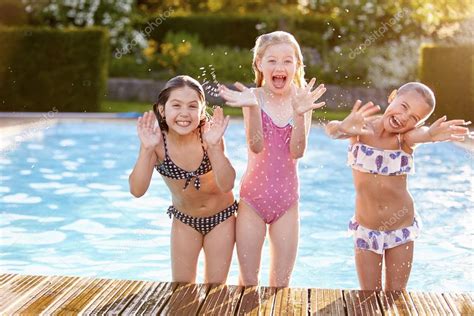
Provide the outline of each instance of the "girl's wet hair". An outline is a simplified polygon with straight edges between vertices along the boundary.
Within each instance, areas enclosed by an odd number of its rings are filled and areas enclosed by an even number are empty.
[[[410,82],[403,85],[397,90],[396,94],[399,95],[412,91],[416,91],[420,96],[422,96],[426,103],[430,108],[431,109],[429,113],[425,117],[425,118],[420,121],[419,124],[424,122],[434,111],[436,103],[435,95],[434,94],[432,90],[426,85],[422,83],[418,82]]]
[[[255,82],[257,87],[261,87],[263,84],[263,74],[258,70],[257,65],[257,59],[261,60],[267,47],[271,45],[278,44],[290,44],[294,48],[297,61],[297,67],[295,76],[294,81],[298,87],[302,87],[306,85],[304,78],[305,74],[304,69],[303,57],[300,46],[293,35],[289,33],[282,31],[276,31],[270,33],[264,34],[258,37],[255,45],[253,49],[253,61],[252,65],[255,76]]]
[[[204,108],[199,125],[199,127],[203,126],[207,120],[206,116],[205,105],[205,94],[203,89],[201,85],[198,81],[191,77],[186,75],[179,75],[169,80],[159,94],[157,102],[153,106],[153,111],[156,116],[161,130],[168,131],[169,128],[166,122],[165,117],[161,115],[159,110],[159,106],[163,106],[163,110],[170,96],[171,92],[177,89],[181,88],[188,87],[194,90],[198,95],[200,103],[202,103]]]

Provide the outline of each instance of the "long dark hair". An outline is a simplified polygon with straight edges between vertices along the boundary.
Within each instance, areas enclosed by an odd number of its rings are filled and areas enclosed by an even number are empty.
[[[159,125],[160,129],[167,132],[169,128],[164,117],[160,113],[159,106],[163,106],[164,110],[165,105],[169,98],[172,91],[179,88],[188,87],[192,89],[198,93],[199,99],[204,105],[204,110],[199,124],[199,128],[204,125],[207,119],[206,115],[205,102],[205,94],[203,89],[201,85],[198,81],[191,77],[186,75],[179,75],[169,80],[159,94],[157,102],[153,106],[153,110],[157,118]]]

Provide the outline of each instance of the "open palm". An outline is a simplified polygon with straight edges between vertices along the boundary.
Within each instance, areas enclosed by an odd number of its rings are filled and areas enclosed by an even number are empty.
[[[428,133],[429,133],[433,141],[462,141],[466,138],[464,137],[469,135],[469,129],[458,125],[467,125],[471,123],[460,119],[446,121],[446,116],[443,116],[432,124],[429,129]]]
[[[143,117],[138,117],[137,129],[138,135],[142,144],[146,148],[154,148],[160,144],[162,140],[162,136],[160,128],[158,124],[156,124],[157,120],[155,115],[152,110],[144,113]]]
[[[214,110],[212,119],[208,123],[207,121],[204,128],[203,139],[205,143],[209,146],[211,146],[219,144],[221,140],[228,125],[230,118],[229,116],[224,117],[223,109],[220,107],[218,107]]]
[[[225,100],[227,105],[234,107],[250,107],[258,105],[257,99],[253,91],[242,84],[237,81],[234,85],[239,91],[232,90],[223,85],[220,86],[219,95]]]
[[[297,88],[293,85],[292,105],[294,110],[298,115],[302,115],[311,110],[319,108],[325,105],[325,102],[315,103],[326,91],[326,89],[322,83],[315,90],[311,90],[316,82],[316,78],[312,78],[308,85],[304,86],[306,87]]]
[[[372,135],[374,132],[372,125],[370,123],[378,117],[372,114],[374,114],[379,111],[380,111],[380,107],[375,105],[371,102],[361,105],[363,103],[359,100],[357,100],[353,107],[351,112],[341,123],[339,129],[344,133],[350,135]]]

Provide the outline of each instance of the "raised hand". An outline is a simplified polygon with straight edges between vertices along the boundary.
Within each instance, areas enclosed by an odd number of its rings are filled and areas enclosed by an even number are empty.
[[[312,78],[308,85],[304,86],[306,87],[297,88],[293,85],[292,92],[292,104],[293,108],[297,115],[303,115],[307,112],[321,107],[325,105],[325,102],[315,103],[326,91],[326,89],[322,83],[315,89],[311,91],[317,79]]]
[[[232,90],[223,85],[220,85],[219,90],[219,95],[225,100],[227,105],[234,107],[249,107],[258,106],[257,98],[256,97],[252,90],[248,88],[242,84],[237,81],[234,85],[239,91]]]
[[[220,106],[214,109],[213,115],[210,121],[206,122],[204,127],[203,140],[208,146],[214,146],[220,143],[221,140],[228,125],[230,118],[229,116],[224,117],[223,109]]]
[[[378,105],[374,105],[371,101],[361,106],[362,102],[358,99],[355,103],[351,112],[341,123],[339,127],[340,132],[350,135],[373,135],[374,131],[372,126],[370,123],[378,117],[372,114],[374,114],[381,110]]]
[[[155,115],[153,111],[146,111],[143,116],[138,118],[137,129],[138,135],[143,146],[147,149],[154,148],[160,144],[162,140],[162,136],[160,128],[158,124],[156,124],[157,120]]]
[[[428,133],[430,136],[432,141],[464,141],[466,136],[470,136],[468,128],[460,126],[458,125],[468,125],[472,122],[467,122],[463,120],[459,119],[452,120],[446,121],[447,117],[444,116],[434,122],[429,128]]]

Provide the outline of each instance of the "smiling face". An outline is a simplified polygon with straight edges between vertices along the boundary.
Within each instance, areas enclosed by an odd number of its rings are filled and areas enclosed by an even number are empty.
[[[170,92],[169,97],[164,106],[159,107],[160,115],[165,117],[168,128],[173,131],[181,135],[186,135],[192,132],[199,127],[200,121],[202,118],[204,108],[204,104],[201,100],[198,93],[193,89],[187,86],[174,89]]]
[[[288,91],[296,73],[297,67],[297,60],[295,50],[291,44],[285,43],[269,45],[266,49],[262,57],[257,60],[257,68],[263,75],[264,81],[264,85],[276,94],[282,94]]]
[[[404,133],[415,128],[418,124],[423,122],[428,117],[432,110],[432,108],[421,94],[415,90],[410,90],[396,96],[387,108],[382,118],[384,129],[393,133]]]

